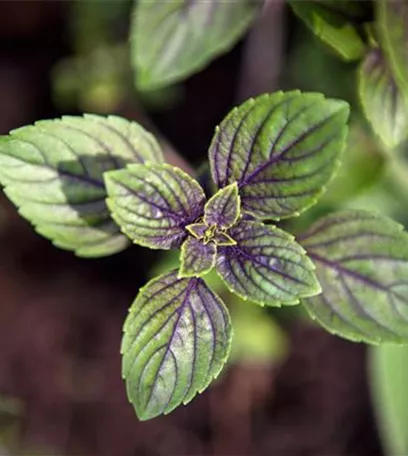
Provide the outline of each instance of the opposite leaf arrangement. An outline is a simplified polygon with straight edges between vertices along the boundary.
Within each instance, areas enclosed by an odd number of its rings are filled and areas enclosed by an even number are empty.
[[[84,116],[45,121],[12,132],[0,140],[0,179],[8,196],[37,230],[58,245],[82,256],[107,256],[126,247],[128,237],[136,244],[153,249],[181,249],[179,270],[173,270],[152,280],[140,290],[125,322],[121,352],[123,356],[122,373],[126,381],[128,396],[141,420],[149,419],[187,403],[219,374],[229,354],[232,332],[228,310],[220,298],[206,284],[203,277],[214,268],[231,292],[256,303],[272,306],[303,304],[312,317],[330,331],[349,339],[371,343],[408,341],[408,235],[393,221],[362,211],[347,211],[328,215],[296,239],[270,222],[298,215],[316,202],[338,167],[340,154],[345,144],[349,106],[343,101],[326,99],[320,94],[294,91],[261,95],[232,110],[217,128],[209,149],[209,161],[215,192],[208,199],[197,181],[178,168],[165,164],[157,141],[139,125],[117,117]]]

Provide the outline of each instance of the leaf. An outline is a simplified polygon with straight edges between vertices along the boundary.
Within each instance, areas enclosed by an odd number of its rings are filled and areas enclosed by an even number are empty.
[[[373,406],[376,413],[377,423],[380,433],[382,443],[385,448],[384,454],[391,456],[408,454],[408,436],[407,432],[408,414],[408,391],[407,387],[408,377],[408,346],[398,346],[387,344],[376,347],[372,347],[369,352],[369,376]]]
[[[220,189],[234,182],[238,183],[242,210],[260,218],[277,220],[297,215],[302,211],[314,204],[333,175],[338,165],[338,157],[344,146],[347,129],[346,124],[349,112],[348,104],[342,101],[325,99],[321,94],[293,92],[266,94],[248,101],[231,111],[217,128],[209,150],[210,163],[213,179]]]
[[[326,206],[337,207],[342,204],[351,200],[355,202],[358,197],[372,189],[380,180],[384,174],[386,162],[385,156],[380,147],[377,140],[367,131],[365,122],[353,122],[350,126],[347,142],[347,146],[342,156],[341,164],[338,172],[335,177],[329,185],[326,192],[319,201],[319,205],[315,206],[318,211],[320,207]],[[314,222],[316,218],[312,215],[313,210],[307,213],[308,217],[313,216],[310,220]]]
[[[315,275],[313,263],[308,259],[302,247],[296,243],[291,235],[275,227],[252,221],[241,221],[229,231],[229,235],[236,241],[237,245],[229,247],[219,248],[216,266],[217,271],[226,284],[230,291],[243,298],[262,304],[274,306],[298,304],[300,297],[311,296],[321,291]]]
[[[206,232],[208,229],[208,225],[205,223],[198,222],[200,223],[194,223],[187,226],[186,225],[186,230],[194,237],[197,239],[202,239],[206,236]]]
[[[215,266],[216,250],[216,245],[212,242],[205,244],[201,241],[193,237],[189,236],[182,245],[181,252],[181,268],[179,273],[179,277],[195,277],[202,276],[209,272]]]
[[[403,0],[379,0],[377,3],[377,17],[380,33],[381,43],[387,57],[391,65],[395,79],[408,103],[408,3]]]
[[[127,246],[128,242],[111,218],[105,202],[106,193],[103,178],[104,171],[120,168],[131,162],[142,163],[146,160],[162,162],[162,155],[159,146],[153,136],[137,124],[115,116],[104,117],[93,115],[86,115],[82,117],[65,116],[60,119],[40,121],[31,126],[26,126],[13,131],[7,136],[0,137],[0,182],[5,188],[5,192],[10,199],[19,209],[19,213],[33,224],[39,233],[52,240],[56,246],[73,251],[80,256],[102,256],[111,254],[121,250]]]
[[[148,164],[143,165],[130,165],[125,169],[107,173],[105,175],[108,197],[107,202],[113,217],[122,230],[134,243],[154,249],[168,249],[179,247],[187,235],[186,226],[202,215],[205,202],[205,194],[197,182],[180,169],[167,164]]]
[[[364,0],[360,1],[350,0],[313,0],[331,11],[335,11],[341,14],[346,17],[351,21],[365,22],[370,20],[371,12],[370,3]]]
[[[394,148],[408,136],[408,106],[396,84],[387,62],[379,49],[373,49],[366,57],[359,71],[359,90],[361,102],[366,116],[372,125],[374,131],[378,134],[385,145],[389,148]]]
[[[357,2],[322,2],[302,0],[290,0],[289,3],[294,12],[314,34],[333,50],[345,61],[357,60],[363,56],[365,52],[365,45],[359,33],[358,26],[358,18],[364,17],[365,13],[363,8],[356,5]],[[337,4],[342,4],[343,10],[339,9]]]
[[[143,89],[154,89],[177,82],[204,68],[211,60],[229,50],[241,37],[251,25],[261,2],[250,0],[240,0],[239,2],[190,0],[138,0],[135,5],[131,34],[131,46],[132,62],[136,72],[136,81],[138,86]]]
[[[132,306],[124,326],[124,334],[121,351],[123,355],[122,372],[126,382],[128,397],[135,407],[138,416],[142,421],[170,412],[180,405],[189,403],[196,394],[203,391],[220,372],[229,354],[232,332],[228,311],[219,297],[209,289],[200,278],[178,279],[176,270],[149,282],[140,292]]]
[[[408,236],[403,230],[402,226],[384,217],[364,211],[349,210],[327,216],[312,226],[302,238],[301,242],[316,265],[316,273],[323,290],[321,295],[305,300],[304,303],[310,315],[329,331],[350,340],[370,343],[391,342],[399,343],[408,340]]]
[[[204,221],[208,226],[215,225],[219,228],[226,229],[234,225],[237,221],[240,215],[240,200],[238,192],[238,187],[236,183],[234,183],[220,190],[208,200],[205,206]]]

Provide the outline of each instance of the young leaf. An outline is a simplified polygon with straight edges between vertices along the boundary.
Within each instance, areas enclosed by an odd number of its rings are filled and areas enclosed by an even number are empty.
[[[212,59],[229,50],[248,29],[255,17],[260,2],[252,0],[240,0],[239,2],[190,0],[138,0],[135,4],[131,34],[131,51],[133,65],[136,71],[136,80],[139,87],[145,89],[155,89],[178,81],[198,71],[207,65]]]
[[[194,223],[187,226],[186,225],[186,229],[194,238],[199,239],[203,239],[205,236],[208,229],[208,225],[205,223]]]
[[[360,35],[356,26],[358,19],[364,17],[365,13],[364,8],[354,1],[343,2],[339,1],[329,2],[325,1],[323,2],[303,0],[290,0],[289,3],[292,9],[295,13],[306,25],[311,31],[340,56],[343,60],[350,61],[359,59],[365,54],[365,45]],[[339,9],[339,4],[344,8]]]
[[[219,228],[226,229],[234,225],[237,221],[240,215],[240,200],[238,192],[238,187],[236,183],[234,183],[220,190],[208,200],[205,206],[204,221],[208,226],[215,225]]]
[[[384,217],[363,211],[350,210],[330,215],[324,218],[311,227],[302,238],[302,243],[316,266],[316,273],[323,290],[321,295],[305,300],[304,303],[311,316],[328,330],[350,340],[370,343],[389,342],[403,342],[408,340],[408,236],[400,225]]]
[[[214,181],[221,188],[234,182],[238,183],[242,210],[250,213],[258,218],[269,219],[287,218],[298,214],[315,203],[337,168],[339,155],[344,146],[347,129],[346,124],[349,112],[348,104],[342,101],[325,99],[322,94],[294,92],[267,94],[248,101],[231,111],[216,130],[209,152],[211,170]]]
[[[300,297],[313,296],[321,291],[314,272],[314,265],[305,254],[303,248],[295,242],[293,237],[287,233],[275,227],[252,221],[241,221],[229,231],[229,235],[236,241],[237,245],[218,249],[216,268],[220,276],[225,282],[230,291],[243,298],[262,304],[274,306],[298,304]]]
[[[189,236],[182,245],[181,252],[181,267],[179,273],[179,277],[194,277],[202,276],[209,272],[215,266],[216,250],[216,246],[214,242],[212,242],[205,244],[194,237]]]
[[[115,116],[104,117],[93,115],[86,115],[82,117],[64,117],[60,119],[40,121],[31,126],[26,126],[13,131],[7,136],[0,137],[0,182],[5,188],[5,193],[18,208],[21,215],[30,221],[39,233],[50,239],[59,247],[73,251],[80,256],[102,256],[111,254],[121,250],[129,244],[111,218],[105,202],[106,193],[103,178],[104,171],[120,168],[131,162],[142,163],[147,160],[158,163],[163,160],[160,148],[153,136],[137,124]]]
[[[381,34],[381,42],[387,57],[389,59],[396,81],[408,102],[408,3],[404,0],[380,0],[377,2],[379,27]]]
[[[205,194],[197,182],[180,169],[167,164],[149,164],[142,165],[130,165],[125,169],[105,173],[105,179],[108,196],[107,202],[113,217],[124,233],[131,238],[134,243],[154,249],[170,249],[180,246],[187,235],[186,226],[202,215],[205,202]]]
[[[162,414],[167,414],[180,405],[189,403],[196,394],[202,392],[220,372],[229,354],[232,332],[228,311],[219,297],[208,288],[200,278],[183,279],[177,278],[177,271],[173,271],[149,282],[140,292],[132,306],[124,326],[124,334],[121,351],[123,355],[122,373],[126,381],[128,396],[141,420],[146,420]]]
[[[373,49],[367,55],[359,71],[359,89],[362,105],[366,116],[372,125],[373,129],[379,136],[385,145],[390,148],[394,148],[403,140],[408,136],[408,106],[405,101],[403,95],[400,91],[388,66],[388,63],[379,49]]]

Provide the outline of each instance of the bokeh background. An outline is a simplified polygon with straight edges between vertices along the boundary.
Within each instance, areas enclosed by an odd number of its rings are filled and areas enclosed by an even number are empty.
[[[140,423],[128,401],[120,374],[120,344],[123,319],[138,290],[156,271],[171,268],[175,258],[135,246],[110,258],[87,260],[57,249],[36,233],[1,193],[0,204],[0,455],[156,456],[167,455],[381,456],[383,452],[375,421],[367,374],[367,347],[334,337],[310,322],[301,308],[288,310],[266,310],[240,302],[220,289],[232,312],[236,336],[231,359],[221,378],[196,400],[168,416]],[[204,162],[214,128],[232,107],[248,97],[281,89],[311,90],[348,100],[353,106],[349,141],[340,173],[318,205],[284,227],[296,234],[323,214],[342,207],[373,208],[406,224],[407,187],[385,165],[386,157],[361,114],[356,91],[356,64],[344,64],[311,35],[281,0],[272,0],[252,30],[233,50],[181,84],[155,92],[144,93],[135,90],[128,52],[129,19],[133,2],[126,0],[56,1],[0,1],[0,134],[41,119],[85,112],[115,113],[142,123],[166,139],[168,159],[199,169]]]

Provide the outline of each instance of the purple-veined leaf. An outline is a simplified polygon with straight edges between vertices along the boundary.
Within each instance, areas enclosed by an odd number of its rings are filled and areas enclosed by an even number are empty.
[[[379,136],[385,145],[390,148],[394,148],[408,136],[408,105],[405,100],[396,83],[388,62],[380,49],[372,49],[367,55],[359,71],[359,89],[360,97],[364,111],[374,130]]]
[[[180,0],[138,0],[135,4],[131,34],[131,50],[132,60],[136,73],[136,84],[143,89],[155,89],[171,84],[187,77],[205,67],[211,60],[230,49],[246,31],[253,21],[258,10],[262,3],[258,0],[222,1]]]
[[[202,392],[220,372],[229,354],[232,332],[228,311],[219,297],[207,287],[201,278],[178,278],[176,270],[149,282],[140,292],[132,306],[125,323],[121,350],[122,356],[122,375],[125,380],[129,399],[134,406],[139,419],[146,420],[162,414],[167,414],[180,405],[189,403],[196,394]]]
[[[316,223],[303,235],[300,241],[316,266],[316,273],[322,288],[322,294],[305,300],[304,303],[311,316],[329,331],[348,339],[370,343],[389,342],[403,342],[408,340],[408,235],[403,230],[402,226],[384,217],[364,211],[350,210],[329,215]]]
[[[203,214],[205,195],[199,184],[182,170],[167,164],[148,164],[142,165],[131,165],[124,169],[105,174],[108,197],[107,203],[114,219],[125,233],[134,243],[154,249],[170,249],[180,246],[187,235],[186,227]]]
[[[233,109],[217,128],[209,152],[212,175],[215,183],[222,188],[234,182],[238,183],[241,200],[241,209],[259,218],[268,219],[278,219],[294,216],[314,204],[337,169],[339,155],[344,146],[347,129],[346,124],[349,112],[348,104],[342,101],[325,99],[322,94],[294,92],[267,94],[247,101],[237,108]]]
[[[196,237],[189,236],[184,242],[181,248],[181,265],[179,273],[179,277],[196,277],[204,275],[210,271],[215,266],[216,252],[216,246],[214,242],[210,242],[206,244],[201,240],[194,238]]]
[[[65,116],[60,119],[38,121],[33,125],[19,128],[0,138],[0,182],[5,188],[5,193],[18,208],[20,214],[33,224],[37,232],[50,239],[56,246],[73,251],[80,256],[94,257],[110,255],[127,247],[130,243],[120,232],[119,228],[111,218],[105,202],[106,194],[103,176],[104,172],[124,167],[128,163],[142,163],[147,160],[158,163],[163,161],[160,147],[154,137],[139,125],[116,116],[83,115],[83,117]]]
[[[220,231],[216,231],[213,237],[214,241],[217,246],[231,246],[236,245],[236,241],[228,234],[226,232]]]
[[[204,217],[204,222],[210,226],[215,225],[219,228],[226,229],[234,225],[237,221],[240,215],[240,198],[238,192],[238,187],[236,183],[234,183],[220,190],[208,200],[205,206]]]
[[[314,265],[306,255],[304,250],[294,239],[291,235],[273,226],[269,226],[259,222],[242,220],[237,225],[230,229],[228,233],[236,242],[235,246],[218,248],[216,267],[220,276],[225,282],[230,291],[245,299],[272,306],[289,305],[298,304],[299,298],[314,295],[321,291],[314,272]]]
[[[205,236],[208,229],[208,225],[204,223],[194,223],[187,226],[186,225],[186,230],[194,237],[197,239],[203,239]]]
[[[408,104],[408,2],[404,0],[380,0],[376,2],[377,10],[377,19],[380,32],[381,43],[393,71],[393,75]]]

